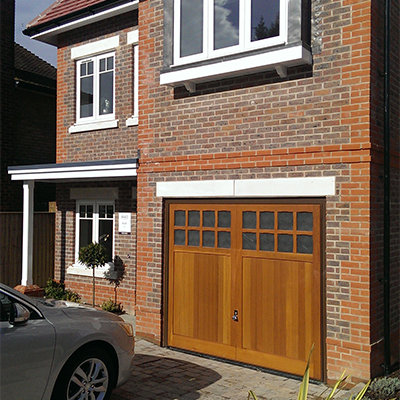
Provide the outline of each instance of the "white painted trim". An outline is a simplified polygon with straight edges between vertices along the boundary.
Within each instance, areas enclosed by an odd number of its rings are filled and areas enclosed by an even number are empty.
[[[33,284],[33,229],[34,207],[34,181],[28,181],[23,183],[23,226],[22,249],[22,272],[21,285],[25,286]]]
[[[156,182],[156,195],[159,197],[234,197],[234,181],[230,180],[220,181],[215,180],[211,181],[189,181],[167,182]]]
[[[130,44],[137,45],[139,40],[139,31],[137,28],[127,33],[127,44]]]
[[[274,69],[276,65],[280,65],[291,66],[303,64],[312,64],[312,56],[310,52],[302,46],[298,46],[285,48],[254,55],[246,56],[240,58],[203,65],[195,67],[188,67],[184,69],[174,70],[160,74],[160,85],[184,85],[184,82],[201,82],[211,79],[222,79],[228,77]]]
[[[93,272],[91,268],[88,268],[84,265],[80,263],[76,263],[71,266],[67,268],[67,274],[72,275],[76,275],[92,277],[93,276]],[[110,262],[111,263],[107,263],[103,266],[97,267],[95,269],[95,277],[98,278],[105,278],[105,274],[108,273],[112,273],[114,270],[114,264]]]
[[[93,55],[114,50],[119,46],[120,39],[118,35],[113,37],[108,38],[101,40],[77,46],[71,49],[71,59],[84,58]]]
[[[71,133],[90,132],[88,131],[100,130],[117,128],[119,124],[119,120],[112,119],[114,120],[106,121],[98,121],[90,123],[77,123],[69,127],[68,132]]]
[[[131,116],[133,117],[127,118],[126,122],[126,126],[137,126],[138,124],[138,117],[136,116]]]
[[[19,181],[24,180],[57,180],[68,179],[99,178],[103,178],[136,177],[138,164],[133,162],[128,164],[93,165],[89,166],[70,166],[47,168],[34,168],[30,169],[28,165],[26,169],[14,171],[8,171],[11,176],[11,180]]]
[[[39,33],[32,36],[32,38],[42,42],[49,43],[57,46],[57,35],[69,31],[103,20],[135,10],[138,8],[139,0],[135,0],[127,4],[123,4],[119,6],[76,20]]]
[[[216,180],[201,181],[156,182],[156,195],[159,197],[172,198],[199,198],[244,197],[248,198],[257,197],[318,197],[335,195],[335,177],[308,177],[304,178],[255,179],[214,181]]]
[[[102,200],[100,199],[109,200],[113,200],[118,199],[118,187],[112,187],[108,188],[70,188],[70,199],[79,200]]]

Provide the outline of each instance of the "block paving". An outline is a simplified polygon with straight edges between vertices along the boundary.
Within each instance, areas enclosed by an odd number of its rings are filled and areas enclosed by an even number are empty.
[[[179,351],[172,349],[160,347],[146,340],[138,339],[136,345],[135,367],[131,379],[123,386],[114,390],[111,400],[162,400],[193,400],[197,399],[218,400],[231,399],[244,400],[248,399],[248,391],[252,390],[257,396],[259,400],[286,400],[297,399],[297,395],[301,382],[300,378],[295,378],[268,372],[258,369]],[[310,382],[308,399],[312,400],[317,399],[328,389],[324,383]],[[355,386],[352,391],[342,390],[335,399],[349,399],[352,393],[360,388]],[[327,392],[323,398],[327,396],[329,392]]]

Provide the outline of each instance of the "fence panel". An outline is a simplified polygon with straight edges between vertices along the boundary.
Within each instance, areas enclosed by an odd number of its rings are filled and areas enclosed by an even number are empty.
[[[0,213],[0,281],[12,287],[21,283],[22,265],[22,222],[23,218],[22,213]],[[54,277],[54,257],[55,223],[55,213],[34,213],[33,255],[33,283],[41,287],[45,286],[47,279]]]

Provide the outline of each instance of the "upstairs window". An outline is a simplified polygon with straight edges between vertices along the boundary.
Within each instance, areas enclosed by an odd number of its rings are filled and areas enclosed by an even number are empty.
[[[115,115],[114,105],[115,101],[115,53],[109,53],[92,57],[77,61],[77,122],[85,122],[83,123],[98,121],[114,119]]]
[[[261,48],[285,44],[287,40],[287,0],[174,0],[174,64],[182,64]]]

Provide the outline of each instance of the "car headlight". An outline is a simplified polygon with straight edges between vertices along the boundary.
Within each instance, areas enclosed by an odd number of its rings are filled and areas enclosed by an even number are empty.
[[[131,324],[129,323],[123,322],[119,322],[119,325],[124,329],[126,333],[129,337],[133,337],[133,328]]]

